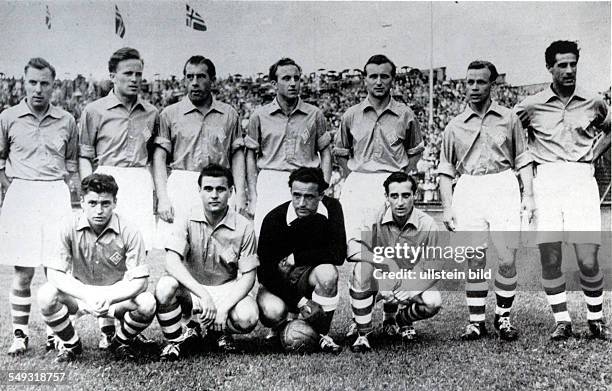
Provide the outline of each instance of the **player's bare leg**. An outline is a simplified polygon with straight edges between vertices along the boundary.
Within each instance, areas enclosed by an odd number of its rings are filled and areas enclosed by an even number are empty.
[[[259,318],[263,326],[271,329],[265,337],[266,340],[278,342],[279,333],[286,323],[288,314],[288,308],[286,304],[282,299],[266,290],[265,287],[260,285],[256,300],[259,308]]]

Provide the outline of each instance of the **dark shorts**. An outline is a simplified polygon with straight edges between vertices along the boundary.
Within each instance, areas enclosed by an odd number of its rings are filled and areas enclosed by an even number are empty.
[[[288,278],[289,282],[292,287],[296,291],[302,296],[311,299],[312,294],[314,287],[309,285],[309,278],[310,274],[314,268],[313,266],[300,266],[294,268],[289,274]]]

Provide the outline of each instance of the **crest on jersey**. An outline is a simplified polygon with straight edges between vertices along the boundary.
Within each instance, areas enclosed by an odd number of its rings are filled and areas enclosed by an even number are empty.
[[[114,265],[118,265],[118,263],[122,260],[122,256],[117,252],[115,252],[109,259]]]

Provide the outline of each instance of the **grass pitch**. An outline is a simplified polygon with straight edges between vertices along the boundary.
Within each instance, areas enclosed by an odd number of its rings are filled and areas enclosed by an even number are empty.
[[[76,324],[86,350],[77,362],[66,365],[53,364],[54,354],[44,354],[45,330],[37,305],[33,304],[30,325],[30,349],[26,355],[15,358],[5,355],[11,340],[10,314],[8,300],[12,268],[0,265],[0,369],[35,371],[68,369],[68,384],[53,386],[12,386],[0,383],[0,389],[23,389],[136,390],[381,390],[612,390],[612,344],[588,339],[584,300],[581,292],[568,292],[569,310],[574,321],[574,332],[579,336],[562,343],[551,342],[548,336],[554,321],[543,292],[520,290],[523,286],[539,284],[540,269],[537,249],[529,249],[519,254],[519,287],[514,306],[513,319],[521,334],[519,341],[504,343],[493,335],[479,341],[465,342],[458,338],[467,321],[467,311],[463,292],[443,292],[443,309],[436,317],[415,324],[420,340],[410,344],[385,340],[375,335],[371,340],[373,352],[356,355],[349,350],[350,341],[343,338],[351,320],[348,298],[347,279],[351,265],[342,266],[340,286],[341,302],[333,321],[331,335],[346,348],[340,355],[321,354],[293,355],[283,353],[263,341],[264,329],[259,327],[250,335],[237,337],[237,345],[242,352],[235,354],[222,354],[206,352],[188,357],[177,363],[158,362],[154,357],[143,356],[138,363],[115,362],[112,357],[97,349],[99,333],[93,317],[83,317]],[[154,271],[150,291],[163,269],[163,253],[155,252],[148,257]],[[495,295],[490,291],[487,303],[487,326],[491,332]],[[161,343],[163,338],[156,320],[145,334]],[[610,275],[610,247],[600,249],[600,260],[608,263],[606,269]],[[38,268],[33,287],[34,295],[44,279],[42,270]],[[609,290],[605,295],[604,312],[609,315],[612,311]],[[603,214],[604,227],[610,228],[610,212],[608,208]],[[374,322],[380,324],[382,311],[379,304],[375,311]],[[568,255],[567,263],[576,262]]]

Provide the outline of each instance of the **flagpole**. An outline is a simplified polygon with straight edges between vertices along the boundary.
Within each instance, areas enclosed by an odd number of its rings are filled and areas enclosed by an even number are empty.
[[[433,128],[433,45],[434,41],[433,18],[433,1],[430,1],[430,52],[429,61],[430,59],[429,70],[429,114],[428,125],[430,132]]]

